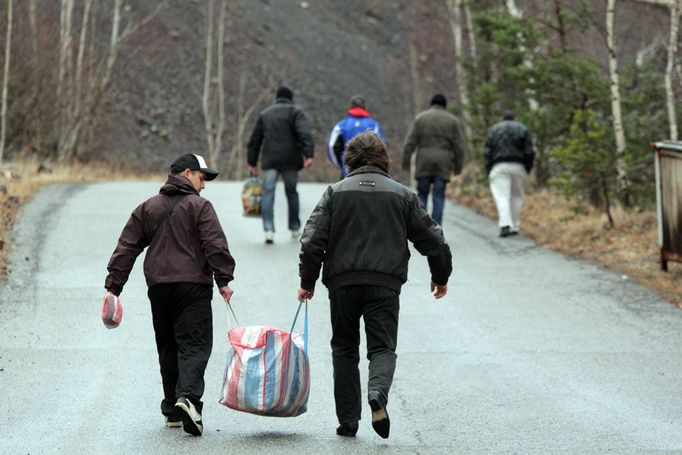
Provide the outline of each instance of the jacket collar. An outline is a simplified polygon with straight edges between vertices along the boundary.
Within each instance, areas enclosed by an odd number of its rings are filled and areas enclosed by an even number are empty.
[[[169,175],[166,182],[161,188],[159,192],[162,194],[170,195],[180,193],[195,194],[199,194],[194,187],[191,181],[185,177],[181,175]]]
[[[370,118],[370,113],[365,109],[361,107],[353,107],[348,110],[348,114],[354,117],[366,118]]]
[[[281,97],[280,98],[276,98],[275,101],[276,104],[293,104],[293,101],[287,98]]]
[[[346,176],[349,177],[360,174],[371,173],[375,173],[383,175],[390,178],[390,175],[377,166],[370,165],[366,165],[354,170]]]

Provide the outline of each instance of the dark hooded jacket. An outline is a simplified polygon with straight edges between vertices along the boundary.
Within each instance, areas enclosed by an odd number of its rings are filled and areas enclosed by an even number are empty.
[[[274,104],[262,111],[258,119],[247,146],[248,152],[247,161],[250,166],[257,166],[258,160],[261,153],[261,168],[266,169],[275,169],[279,171],[303,169],[303,158],[312,158],[314,153],[314,144],[308,119],[304,112],[290,100],[286,98],[277,98]]]
[[[302,289],[313,290],[323,262],[324,266],[322,281],[331,291],[348,285],[378,285],[399,291],[407,279],[408,263],[410,256],[408,241],[412,242],[417,251],[427,256],[433,282],[445,286],[452,271],[451,254],[440,227],[421,206],[416,194],[404,186],[393,180],[378,167],[366,166],[352,172],[344,179],[328,188],[313,211],[302,234],[299,270]]]
[[[105,289],[119,294],[127,281],[137,256],[148,246],[144,264],[144,273],[148,287],[165,283],[191,283],[211,285],[214,279],[219,288],[227,285],[233,278],[235,262],[229,251],[227,241],[215,211],[211,203],[200,196],[188,179],[180,175],[170,175],[158,194],[136,207],[123,230],[107,267],[109,273],[105,282]],[[160,216],[178,196],[184,196],[160,225],[152,239],[152,234]]]
[[[488,175],[496,163],[503,162],[516,162],[522,164],[528,173],[532,170],[534,159],[534,151],[531,136],[527,127],[522,123],[512,120],[505,120],[496,124],[489,129],[484,146],[484,156],[486,172]]]

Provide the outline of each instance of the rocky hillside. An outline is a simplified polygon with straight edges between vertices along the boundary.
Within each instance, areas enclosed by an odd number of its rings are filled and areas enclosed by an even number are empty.
[[[227,110],[226,147],[218,167],[224,169],[237,141],[247,140],[256,115],[251,116],[244,138],[237,138],[237,125],[241,113],[261,98],[256,113],[271,103],[276,85],[285,84],[295,89],[295,99],[310,115],[314,128],[318,161],[313,178],[323,179],[337,175],[324,158],[326,137],[333,125],[344,116],[350,96],[357,93],[366,96],[369,111],[383,124],[393,156],[397,159],[405,130],[415,111],[424,107],[433,93],[442,92],[452,96],[455,87],[451,33],[444,2],[374,1],[352,0],[346,1],[322,0],[311,2],[288,0],[239,0],[228,2],[228,19],[225,43]],[[187,150],[202,151],[205,143],[201,98],[203,87],[205,52],[205,1],[170,0],[166,8],[138,34],[123,52],[115,82],[115,96],[109,104],[106,116],[99,129],[93,153],[128,161],[147,168],[164,168],[171,157]],[[411,59],[409,41],[415,43]]]

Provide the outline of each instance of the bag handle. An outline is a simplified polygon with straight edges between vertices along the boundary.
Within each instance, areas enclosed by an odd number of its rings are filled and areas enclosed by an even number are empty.
[[[305,301],[304,317],[304,330],[303,334],[304,346],[304,352],[307,357],[308,337],[308,299],[305,299],[304,301],[300,302],[295,315],[292,325],[290,332],[289,330],[290,336],[292,334],[302,305]]]
[[[305,301],[304,316],[304,330],[303,334],[304,346],[304,352],[307,357],[308,347],[308,301],[306,298],[304,302],[300,302],[294,317],[291,328],[289,332],[290,338],[293,331],[296,323],[302,306]],[[225,301],[227,307],[235,322],[236,326],[240,325],[231,305],[228,301]],[[228,324],[229,322],[229,313],[228,316]]]
[[[239,326],[239,323],[237,318],[229,301],[225,300],[226,305],[234,320],[235,324],[234,326]],[[228,313],[228,324],[231,322]]]

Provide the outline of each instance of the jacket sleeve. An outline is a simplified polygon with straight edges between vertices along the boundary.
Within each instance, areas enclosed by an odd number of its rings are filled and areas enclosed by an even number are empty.
[[[260,115],[249,140],[247,146],[247,162],[249,166],[255,167],[258,163],[258,159],[260,152],[263,139],[263,123],[262,118]]]
[[[132,213],[122,231],[117,243],[117,245],[108,263],[107,268],[109,273],[105,281],[105,288],[109,291],[117,295],[121,293],[128,279],[137,257],[149,244],[144,230],[143,217],[144,205],[140,204]]]
[[[311,126],[307,116],[302,110],[295,111],[294,126],[297,138],[298,138],[298,144],[304,157],[308,158],[312,158],[314,154],[314,142],[313,140]]]
[[[418,131],[417,120],[414,120],[409,129],[403,146],[403,150],[402,165],[403,170],[409,171],[410,167],[411,157],[415,151],[417,146],[418,136]]]
[[[209,201],[206,200],[199,213],[197,225],[203,251],[207,261],[214,275],[215,282],[219,288],[227,285],[233,278],[235,263],[234,258],[231,256],[226,238],[214,208]]]
[[[421,206],[416,194],[411,194],[408,203],[408,239],[412,242],[419,253],[427,257],[428,262],[431,275],[431,281],[436,284],[441,285],[446,285],[452,272],[452,259],[450,249],[444,238],[442,229],[428,214]]]
[[[327,147],[327,152],[328,160],[337,168],[341,168],[342,164],[339,157],[340,157],[343,151],[343,142],[341,133],[340,122],[332,130],[329,137]],[[338,149],[341,148],[340,154]]]
[[[299,257],[299,268],[300,284],[301,288],[308,290],[314,290],[326,252],[328,243],[331,223],[331,202],[332,188],[328,187],[307,221],[305,228],[301,237],[301,249]]]

